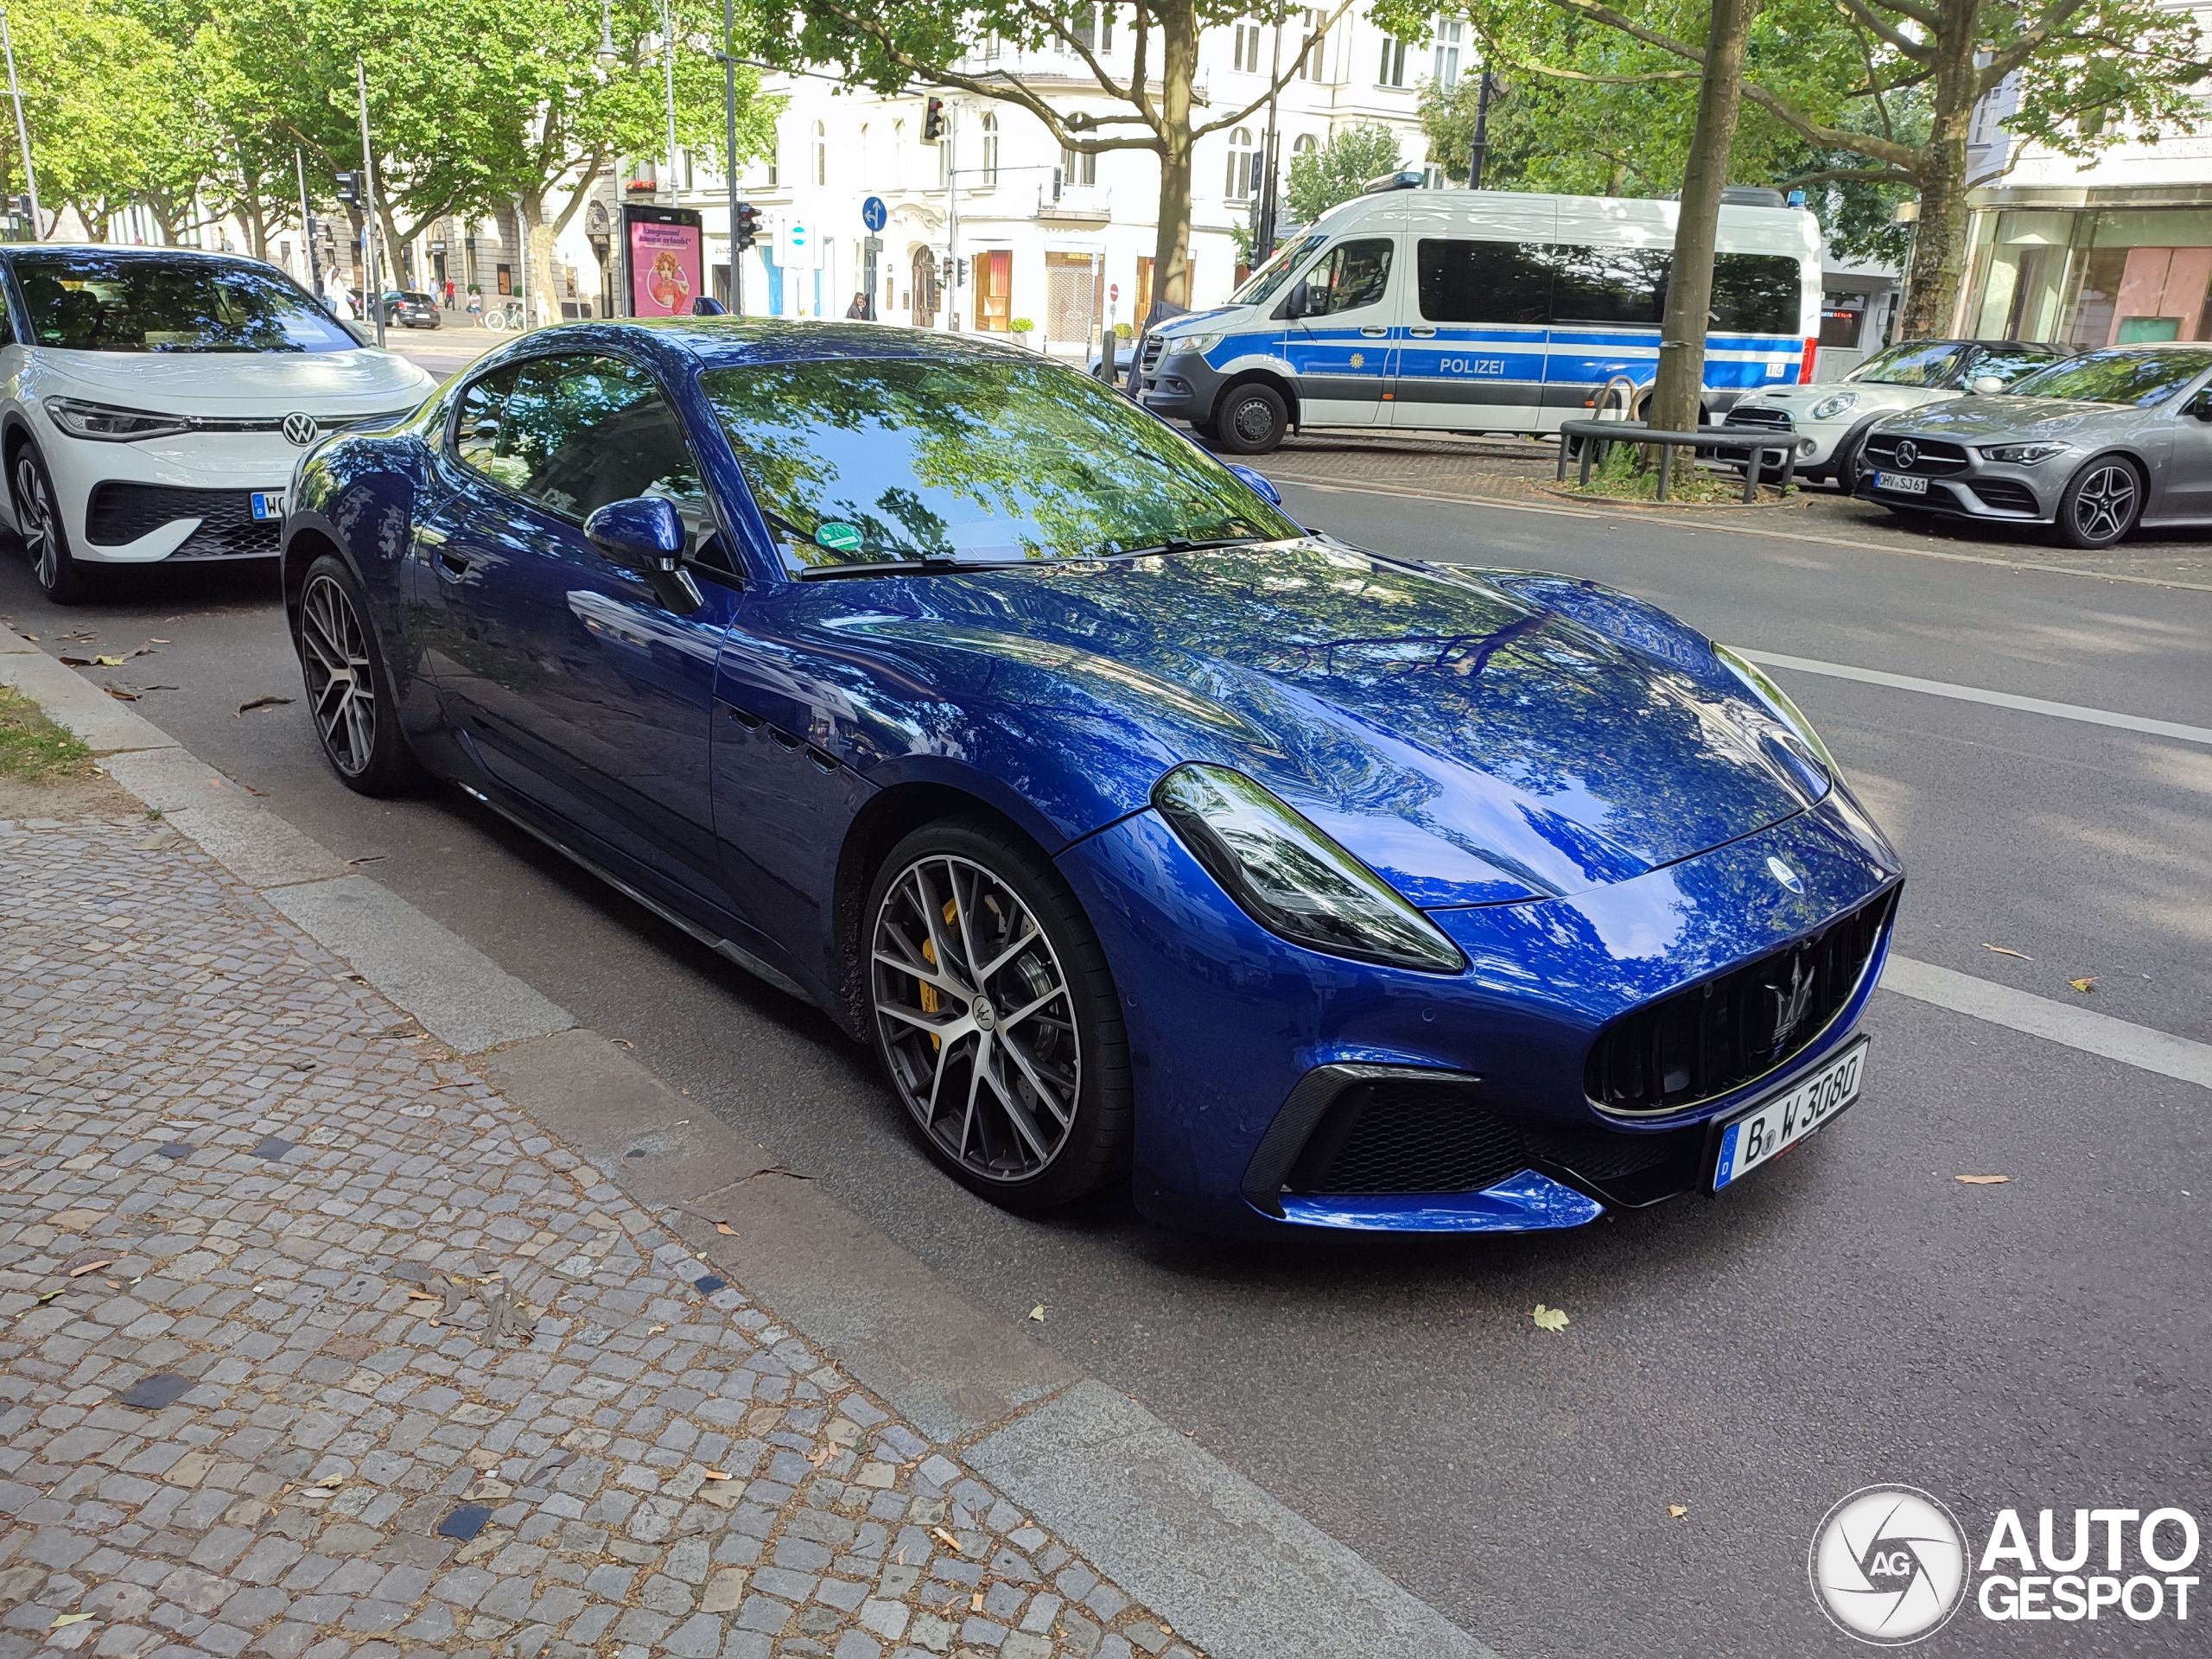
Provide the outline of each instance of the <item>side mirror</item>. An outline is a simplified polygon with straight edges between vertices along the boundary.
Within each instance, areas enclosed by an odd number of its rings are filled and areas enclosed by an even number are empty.
[[[618,500],[598,508],[586,520],[582,530],[587,539],[612,563],[638,569],[668,609],[683,615],[697,609],[704,602],[682,563],[687,536],[681,518],[670,501],[655,496]]]
[[[2200,421],[2212,422],[2212,385],[2199,390],[2191,398],[2185,408],[2185,413]]]
[[[1235,463],[1229,463],[1229,470],[1269,503],[1279,507],[1281,504],[1281,498],[1278,490],[1268,479],[1253,468]]]
[[[1285,319],[1293,320],[1301,318],[1308,315],[1310,305],[1310,293],[1307,283],[1302,280],[1294,285],[1283,303],[1281,314]]]
[[[2004,390],[2006,383],[2001,378],[1993,375],[1984,374],[1974,378],[1970,383],[1969,389],[1974,395],[1987,396],[2000,394]]]
[[[727,308],[719,302],[709,296],[699,296],[693,300],[690,308],[690,315],[696,316],[720,316],[728,315]]]

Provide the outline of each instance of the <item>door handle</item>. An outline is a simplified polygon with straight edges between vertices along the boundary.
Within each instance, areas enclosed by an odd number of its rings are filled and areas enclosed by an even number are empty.
[[[442,575],[449,580],[457,580],[465,575],[473,563],[469,558],[454,551],[448,546],[441,546],[435,558]]]
[[[1385,326],[1367,325],[1362,327],[1360,331],[1362,335],[1368,338],[1382,338],[1387,336],[1389,330]]]
[[[1431,339],[1436,337],[1437,330],[1434,327],[1415,326],[1408,329],[1409,337],[1422,339]]]

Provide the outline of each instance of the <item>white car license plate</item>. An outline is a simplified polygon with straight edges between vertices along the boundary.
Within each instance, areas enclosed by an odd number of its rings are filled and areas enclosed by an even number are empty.
[[[1876,488],[1904,494],[1926,495],[1928,486],[1926,478],[1890,472],[1877,472],[1873,477]]]
[[[1783,1094],[1771,1096],[1728,1122],[1722,1130],[1712,1185],[1718,1192],[1825,1125],[1859,1097],[1869,1039],[1862,1038],[1848,1051]]]
[[[250,495],[251,515],[256,521],[283,518],[285,509],[285,492],[253,492]]]

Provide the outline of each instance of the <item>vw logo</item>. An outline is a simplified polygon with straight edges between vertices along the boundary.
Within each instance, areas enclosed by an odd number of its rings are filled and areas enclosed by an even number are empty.
[[[1783,887],[1795,893],[1802,894],[1805,889],[1802,880],[1793,868],[1779,858],[1770,856],[1767,861],[1767,869]]]
[[[320,428],[315,417],[304,412],[292,412],[283,417],[281,428],[283,436],[296,446],[305,447],[313,443],[319,435]]]
[[[1897,466],[1901,468],[1909,470],[1915,466],[1919,457],[1919,452],[1916,444],[1909,439],[1900,441],[1896,446],[1895,455]]]
[[[1873,1486],[1854,1492],[1831,1510],[1816,1531],[1808,1560],[1813,1590],[1822,1610],[1844,1632],[1869,1643],[1897,1647],[1919,1640],[1946,1624],[1963,1599],[1967,1566],[1963,1533],[1946,1507],[1925,1492],[1903,1486]]]

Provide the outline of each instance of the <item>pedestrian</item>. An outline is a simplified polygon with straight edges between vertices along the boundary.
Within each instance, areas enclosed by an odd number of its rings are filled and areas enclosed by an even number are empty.
[[[450,311],[454,307],[455,284],[449,279],[445,282],[443,286],[444,302],[444,308]]]
[[[866,291],[856,291],[845,314],[846,319],[875,321],[875,313],[870,296]]]
[[[472,289],[469,294],[466,309],[472,321],[480,319],[482,308],[480,295],[478,290]]]

